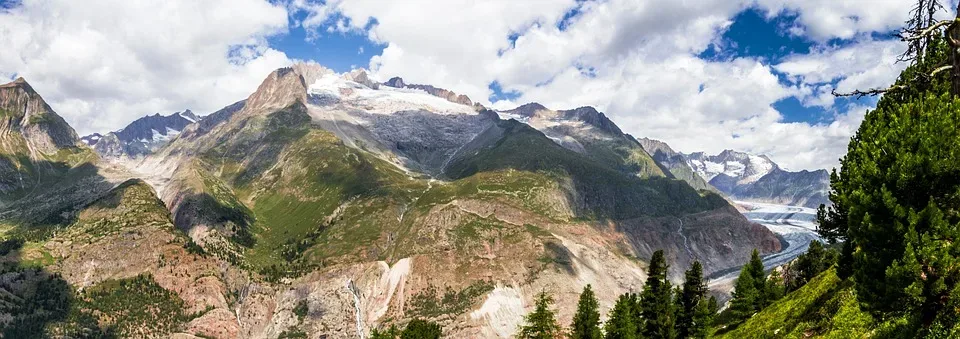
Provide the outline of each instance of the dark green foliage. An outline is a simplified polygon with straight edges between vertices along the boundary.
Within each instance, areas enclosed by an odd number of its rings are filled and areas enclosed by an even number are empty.
[[[141,275],[130,279],[105,281],[85,291],[81,299],[82,303],[81,308],[94,315],[99,314],[109,320],[109,325],[120,337],[138,337],[161,334],[170,333],[178,329],[180,325],[189,320],[187,315],[183,313],[185,308],[184,303],[176,294],[159,286],[150,275]]]
[[[442,337],[442,327],[438,324],[430,321],[419,319],[414,319],[407,324],[402,330],[393,325],[384,330],[378,329],[371,330],[370,339],[438,339]]]
[[[636,294],[630,293],[626,293],[619,297],[614,307],[610,312],[604,327],[605,333],[604,339],[635,339],[639,337],[641,322],[639,307],[639,298]]]
[[[865,308],[877,315],[890,316],[913,314],[926,326],[938,322],[953,326],[960,309],[960,241],[960,216],[957,212],[960,200],[960,103],[950,95],[928,95],[901,103],[885,96],[877,110],[868,113],[848,148],[848,153],[841,161],[841,171],[831,177],[831,199],[836,205],[819,213],[821,232],[842,237],[850,246],[842,255],[841,267],[848,265],[856,281],[858,295]]]
[[[670,283],[667,279],[667,273],[668,267],[662,250],[657,250],[653,254],[648,271],[648,277],[641,294],[640,307],[644,322],[642,332],[645,337],[656,338],[674,338],[676,334],[674,328],[674,304],[672,296],[672,288]]]
[[[741,270],[741,272],[735,283],[732,300],[730,302],[730,310],[734,318],[740,320],[746,319],[753,315],[756,311],[757,300],[760,298],[759,292],[756,288],[756,284],[748,266],[744,266]]]
[[[308,314],[309,309],[308,304],[306,300],[300,300],[296,305],[293,310],[293,313],[297,316],[298,320],[298,321],[302,322],[304,317]]]
[[[555,312],[550,309],[553,300],[551,296],[543,290],[536,298],[534,311],[525,316],[524,324],[520,328],[517,337],[523,339],[550,339],[559,338],[563,335],[562,330],[557,322]]]
[[[677,338],[706,338],[712,325],[713,312],[706,295],[707,291],[707,287],[703,279],[702,265],[696,260],[685,274],[685,281],[680,291],[677,296],[678,304],[676,324],[677,334]]]
[[[462,290],[457,291],[447,287],[441,297],[438,288],[432,285],[429,286],[424,290],[414,295],[410,301],[410,312],[414,315],[424,317],[435,317],[445,315],[457,315],[466,311],[480,296],[484,295],[493,289],[494,285],[490,282],[486,281],[476,281]]]
[[[191,239],[188,239],[184,244],[183,246],[187,251],[189,253],[202,256],[206,256],[207,255],[204,249],[198,244]]]
[[[295,327],[291,327],[283,331],[278,335],[277,339],[305,339],[309,337],[306,332],[302,330]]]
[[[12,291],[14,295],[6,295],[0,296],[0,311],[15,316],[10,323],[2,328],[3,338],[20,338],[35,337],[44,332],[44,328],[48,323],[66,319],[75,300],[73,289],[59,275],[50,275],[38,269],[4,267],[2,272],[8,281],[0,283],[4,291]],[[23,292],[17,292],[19,286]]]
[[[398,337],[401,330],[396,327],[396,325],[392,325],[388,328],[384,329],[373,329],[370,334],[370,339],[394,339]]]
[[[784,296],[786,290],[784,280],[782,275],[779,270],[774,270],[766,280],[766,282],[764,291],[765,307]]]
[[[23,246],[25,242],[23,238],[15,237],[14,238],[6,239],[0,242],[0,256],[6,255],[15,250],[19,249]]]
[[[838,253],[834,250],[826,249],[820,241],[811,241],[807,252],[798,256],[796,260],[789,265],[786,276],[786,287],[787,291],[792,291],[798,289],[809,281],[814,277],[831,267],[836,262]]]
[[[400,334],[400,339],[439,339],[442,335],[442,329],[440,325],[432,322],[420,319],[414,319],[406,325],[404,329]]]
[[[758,250],[754,249],[751,255],[750,261],[746,264],[747,271],[755,285],[755,288],[757,292],[757,298],[755,301],[754,311],[758,311],[769,304],[770,300],[767,299],[767,279],[762,261],[759,256]]]
[[[581,294],[578,302],[578,306],[570,327],[570,333],[569,337],[575,339],[598,339],[602,338],[602,332],[600,326],[600,322],[599,305],[590,285],[587,285]]]

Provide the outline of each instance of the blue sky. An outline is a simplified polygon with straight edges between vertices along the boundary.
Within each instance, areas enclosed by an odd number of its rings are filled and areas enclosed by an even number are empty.
[[[383,81],[399,75],[408,83],[422,83],[447,88],[498,110],[536,101],[554,110],[594,105],[630,134],[663,140],[679,151],[717,153],[726,148],[765,154],[789,169],[810,169],[834,167],[867,109],[874,106],[877,98],[835,99],[829,91],[888,86],[905,65],[892,63],[903,46],[890,35],[901,26],[909,10],[909,0],[727,0],[671,1],[647,0],[444,0],[381,1],[377,0],[173,0],[161,2],[42,0],[0,0],[0,42],[10,53],[0,54],[0,77],[24,76],[80,134],[115,130],[143,115],[181,111],[211,112],[248,96],[271,70],[300,61],[315,61],[337,72],[366,67],[373,79]]]

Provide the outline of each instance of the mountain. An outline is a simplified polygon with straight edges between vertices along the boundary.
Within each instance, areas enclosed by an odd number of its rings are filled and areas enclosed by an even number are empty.
[[[469,97],[442,88],[438,88],[431,85],[411,84],[406,84],[401,77],[393,77],[383,84],[383,85],[396,88],[405,88],[416,89],[424,91],[431,95],[445,99],[451,102],[469,106],[474,104]]]
[[[709,184],[698,172],[693,169],[687,161],[684,155],[675,151],[668,145],[662,141],[646,138],[641,138],[638,141],[648,153],[652,156],[655,161],[663,167],[664,171],[669,173],[676,178],[685,181],[692,187],[699,190],[709,190],[717,192],[716,188]]]
[[[339,74],[315,64],[298,64],[272,72],[249,97],[184,127],[170,141],[133,161],[107,162],[77,139],[31,159],[33,146],[5,149],[0,159],[23,159],[7,168],[48,168],[41,161],[60,163],[44,174],[25,177],[41,183],[15,188],[0,200],[0,261],[4,277],[0,289],[14,301],[0,304],[0,323],[7,324],[4,337],[39,332],[49,336],[81,336],[108,330],[121,336],[277,337],[291,335],[350,337],[419,317],[440,323],[450,337],[507,337],[513,334],[538,291],[547,289],[557,296],[560,320],[570,321],[578,292],[591,283],[606,310],[620,293],[638,290],[646,277],[645,264],[654,250],[664,249],[671,263],[670,278],[677,281],[692,260],[702,261],[706,275],[733,269],[746,260],[754,247],[769,255],[782,249],[779,239],[765,227],[749,222],[718,194],[695,188],[665,172],[637,140],[621,131],[606,115],[590,107],[556,111],[534,106],[499,113],[439,91],[381,85],[359,71]],[[12,171],[1,178],[15,183]],[[0,134],[21,138],[21,132]]]
[[[829,175],[826,170],[790,172],[782,169],[768,157],[729,150],[725,150],[718,155],[710,156],[700,152],[684,155],[689,166],[712,185],[735,200],[772,203],[816,208],[821,204],[829,204]]]
[[[83,142],[92,147],[100,155],[109,158],[119,158],[123,157],[134,158],[151,153],[177,135],[187,126],[201,120],[201,117],[189,110],[164,116],[158,113],[139,118],[120,130],[103,135],[96,133],[81,138]]]

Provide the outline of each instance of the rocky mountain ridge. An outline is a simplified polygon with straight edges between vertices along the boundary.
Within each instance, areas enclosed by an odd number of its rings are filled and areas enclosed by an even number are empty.
[[[102,156],[109,158],[134,158],[146,155],[156,150],[177,135],[187,126],[203,119],[188,109],[181,112],[177,112],[164,116],[157,113],[139,118],[122,129],[103,135],[96,133],[82,137],[81,140]]]
[[[752,154],[730,150],[726,150],[717,155],[710,156],[700,152],[684,155],[689,166],[711,185],[734,199],[755,202],[772,203],[816,208],[822,204],[829,204],[829,175],[826,170],[809,171],[805,170],[794,172],[784,170],[766,156]]]
[[[644,262],[656,248],[665,250],[673,266],[669,274],[676,280],[691,261],[701,260],[707,274],[740,265],[754,247],[771,254],[782,249],[779,240],[766,228],[748,221],[716,193],[696,189],[666,173],[636,139],[623,133],[606,116],[592,108],[555,111],[540,109],[520,121],[438,91],[375,84],[359,72],[337,74],[316,64],[299,64],[272,72],[251,96],[187,126],[167,143],[133,162],[107,163],[74,137],[76,155],[63,160],[62,174],[44,177],[42,190],[0,197],[0,224],[3,240],[20,241],[19,249],[2,254],[5,270],[35,285],[53,276],[64,293],[77,296],[69,311],[84,317],[45,318],[49,310],[0,308],[0,313],[40,321],[49,336],[112,327],[133,336],[277,337],[289,332],[332,337],[352,337],[418,317],[437,321],[452,337],[510,337],[530,307],[535,291],[550,290],[560,301],[562,321],[571,319],[575,297],[587,283],[597,291],[603,309],[609,308],[620,293],[638,290],[645,276]],[[131,319],[133,303],[107,304],[113,300],[139,300],[132,295],[152,296],[141,309],[164,309],[178,317]],[[2,290],[30,298],[28,290],[0,284]],[[0,154],[16,158],[23,150]]]

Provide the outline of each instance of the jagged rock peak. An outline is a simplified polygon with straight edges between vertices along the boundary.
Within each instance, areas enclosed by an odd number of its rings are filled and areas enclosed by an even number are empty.
[[[54,152],[58,149],[71,147],[75,147],[80,143],[79,138],[73,128],[62,119],[23,78],[19,77],[14,81],[0,86],[0,136],[6,130],[18,130],[33,147],[47,153]]]
[[[372,89],[379,89],[379,83],[376,82],[370,79],[366,70],[362,68],[358,68],[360,69],[355,69],[343,75],[344,78],[350,81],[353,81]]]
[[[291,66],[295,72],[303,77],[305,83],[308,87],[311,85],[324,75],[336,73],[335,72],[315,62],[309,61],[311,62],[297,62]]]
[[[473,106],[474,104],[468,96],[462,94],[458,94],[452,91],[430,85],[416,84],[406,84],[401,77],[394,77],[382,84],[386,86],[396,88],[407,88],[421,90],[426,92],[434,96],[439,97],[451,102],[469,106]]]
[[[405,84],[402,78],[400,77],[393,77],[383,84],[386,86],[397,88],[404,88]]]
[[[507,113],[519,115],[521,116],[532,117],[539,111],[548,110],[545,106],[535,102],[531,102],[517,107],[508,111],[504,111]]]
[[[597,127],[608,132],[616,134],[621,134],[623,133],[616,124],[603,113],[600,112],[591,106],[585,106],[570,110],[558,111],[563,116],[568,119],[576,119]]]
[[[264,80],[255,92],[248,97],[247,102],[247,108],[254,110],[258,110],[263,109],[267,110],[274,109],[279,109],[290,105],[297,101],[306,102],[308,85],[304,73],[308,74],[308,77],[319,77],[314,70],[316,68],[303,66],[305,64],[296,64],[291,67],[286,67],[275,70]]]

